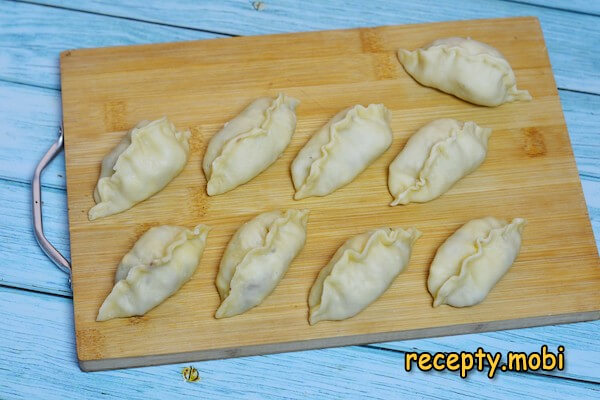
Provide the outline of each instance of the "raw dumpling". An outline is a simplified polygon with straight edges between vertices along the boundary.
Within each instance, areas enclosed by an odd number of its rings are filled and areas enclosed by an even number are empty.
[[[102,305],[97,316],[97,321],[103,321],[115,318],[143,315],[173,294],[186,282],[191,278],[199,263],[206,244],[206,239],[209,229],[206,225],[199,224],[192,230],[181,227],[165,225],[149,229],[135,244],[131,250],[124,256],[117,270],[114,287]]]
[[[101,169],[100,177],[94,192],[94,198],[97,204],[90,209],[88,216],[90,221],[124,211],[136,204],[150,197],[164,188],[168,183],[182,171],[188,160],[189,146],[188,142],[190,135],[190,131],[177,131],[175,127],[167,118],[163,118],[151,122],[142,121],[126,134],[119,144],[103,159]]]
[[[318,133],[313,136],[301,150],[293,162],[291,169],[292,177],[296,192],[294,198],[297,200],[312,196],[324,196],[351,182],[389,147],[392,141],[392,132],[390,126],[390,113],[383,104],[372,104],[365,108],[360,104],[342,111],[333,117]]]
[[[448,190],[459,180],[479,167],[486,157],[488,140],[492,131],[488,128],[482,128],[473,122],[462,122],[452,119],[439,119],[431,122],[418,130],[408,141],[404,148],[389,166],[388,185],[390,192],[394,198],[391,205],[406,204],[413,202],[426,202],[436,198]]]
[[[437,40],[425,47],[411,52],[404,49],[398,50],[398,58],[408,73],[421,84],[438,89],[472,103],[485,106],[497,106],[507,102],[512,102],[518,100],[531,100],[531,96],[528,91],[517,89],[515,75],[509,63],[498,50],[484,43],[467,38],[452,37]]]
[[[222,302],[216,313],[215,318],[223,318],[238,315],[258,305],[272,292],[283,277],[292,261],[304,246],[306,238],[306,229],[308,217],[308,210],[292,210],[284,212],[274,211],[261,214],[242,225],[234,235],[228,245],[221,261],[216,283]]]
[[[266,97],[258,98],[237,116],[226,124],[210,141],[207,147],[203,162],[203,168],[207,181],[207,194],[211,196],[227,192],[251,180],[275,162],[289,144],[296,126],[296,120],[295,109],[299,101],[280,93],[276,99]]]
[[[413,228],[406,230],[399,228],[380,228],[353,237],[345,242],[343,246],[339,248],[327,266],[321,270],[309,294],[309,301],[310,314],[309,323],[313,325],[322,320],[341,320],[349,318],[357,314],[377,299],[384,293],[394,280],[408,265],[414,242],[422,235],[417,229]]]
[[[472,220],[460,228],[440,246],[431,265],[428,280],[428,289],[434,299],[434,306],[445,304],[455,307],[462,307],[475,305],[483,301],[489,292],[508,270],[515,260],[521,247],[522,233],[526,221],[521,218],[515,218],[509,225],[506,221],[491,217]]]

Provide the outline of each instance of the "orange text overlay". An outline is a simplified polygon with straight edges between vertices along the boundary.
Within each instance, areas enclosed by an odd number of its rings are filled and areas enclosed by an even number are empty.
[[[506,356],[506,362],[502,364],[502,355],[499,351],[495,353],[487,352],[480,347],[474,352],[439,352],[434,354],[427,352],[407,352],[405,356],[405,370],[409,372],[415,367],[422,371],[434,370],[439,371],[447,370],[452,371],[459,371],[461,378],[465,378],[471,370],[483,371],[487,365],[489,369],[487,374],[490,379],[494,377],[497,371],[515,371],[519,372],[532,371],[549,371],[557,369],[563,371],[565,363],[564,353],[565,347],[558,345],[556,353],[550,352],[547,345],[543,345],[539,352],[526,353],[509,351]]]

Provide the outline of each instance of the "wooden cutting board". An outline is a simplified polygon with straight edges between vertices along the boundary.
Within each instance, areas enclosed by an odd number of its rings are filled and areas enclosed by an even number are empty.
[[[229,357],[590,320],[600,318],[600,270],[598,256],[569,139],[538,19],[527,17],[261,36],[113,48],[72,50],[61,54],[62,90],[77,352],[82,370],[95,370]],[[348,237],[380,226],[415,226],[424,233],[416,243],[409,267],[380,299],[354,318],[341,322],[323,322],[311,327],[307,321],[307,294],[318,272]],[[222,320],[212,318],[220,301],[214,283],[222,252],[234,232],[244,222],[267,210],[293,208],[310,208],[307,244],[275,291],[261,305],[240,316]],[[112,287],[116,265],[144,231],[155,225],[174,224],[191,227],[200,222],[213,226],[201,264],[191,280],[178,293],[142,317],[95,322],[98,309]],[[191,129],[191,159],[183,172],[160,193],[124,213],[89,223],[87,217],[102,158],[139,120],[158,118],[166,114],[179,129]],[[438,246],[463,223],[488,214],[502,218],[525,217],[528,221],[519,259],[482,304],[458,310],[445,305],[434,309],[426,286],[427,270]],[[301,145],[339,110],[355,104],[384,103],[392,112],[393,143],[390,149],[352,183],[326,197],[294,201],[289,168]],[[438,199],[428,203],[388,207],[387,167],[414,131],[422,125],[441,116],[474,121],[493,130],[485,164]],[[291,145],[274,165],[249,183],[221,196],[207,197],[200,163],[209,138],[257,96],[274,95],[281,91],[299,99],[298,124]],[[397,47],[413,49],[446,36],[469,36],[497,47],[513,65],[520,88],[529,90],[535,100],[489,108],[475,106],[416,83],[403,69],[394,55]]]

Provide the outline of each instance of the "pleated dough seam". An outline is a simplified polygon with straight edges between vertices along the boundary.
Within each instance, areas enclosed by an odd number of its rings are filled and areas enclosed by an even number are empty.
[[[343,119],[330,125],[329,130],[329,141],[320,147],[321,156],[312,162],[309,168],[309,173],[301,186],[297,191],[296,196],[313,187],[313,184],[322,168],[319,168],[327,159],[329,155],[329,150],[335,146],[336,141],[339,137],[338,132],[340,127],[344,128],[351,124],[354,117],[359,116],[364,118],[363,113],[368,113],[370,109],[376,109],[378,105],[372,104],[367,107],[360,105],[355,106],[348,110]],[[385,116],[385,109],[382,109],[381,113]]]
[[[225,303],[226,299],[228,298],[231,293],[231,283],[234,279],[237,273],[240,266],[247,264],[248,260],[254,255],[266,250],[270,248],[274,240],[275,235],[279,232],[279,230],[282,226],[293,219],[292,210],[287,210],[283,216],[279,217],[272,222],[269,227],[262,246],[253,248],[248,251],[244,256],[240,262],[236,265],[228,286],[229,286],[227,295],[222,301],[221,305]],[[301,217],[304,213],[300,212]]]
[[[221,148],[219,155],[212,161],[209,180],[213,179],[215,172],[221,164],[221,161],[235,145],[250,138],[256,137],[268,134],[270,130],[268,126],[271,122],[273,112],[280,106],[285,103],[285,95],[281,92],[276,99],[272,101],[271,105],[263,112],[263,120],[257,127],[253,127],[246,131],[242,132],[226,141]]]
[[[149,275],[157,268],[164,268],[167,264],[172,259],[172,255],[176,249],[185,243],[191,238],[202,238],[206,241],[206,236],[211,228],[203,224],[198,224],[193,230],[185,229],[176,236],[171,242],[166,251],[167,255],[160,258],[156,258],[148,264],[142,264],[132,267],[127,273],[126,277],[116,282],[109,294],[105,299],[101,306],[96,321],[105,306],[108,306],[107,300],[112,299],[113,294],[126,295],[127,301],[130,305],[136,302],[139,297],[140,293],[136,292],[135,288],[132,284],[140,281],[144,275]],[[151,265],[157,260],[167,261],[157,266]],[[165,282],[161,280],[156,281],[161,284],[161,289],[165,288]],[[173,293],[163,299],[159,304],[162,302],[175,293]],[[141,275],[139,279],[134,279],[136,274]],[[145,311],[146,312],[158,305],[158,304]],[[135,316],[140,314],[131,314]],[[177,273],[181,272],[177,269]],[[101,319],[103,321],[108,319]],[[194,269],[197,268],[197,264]],[[111,317],[110,319],[117,317]]]
[[[101,202],[97,203],[93,208],[103,203],[110,201],[110,199],[104,199],[102,187],[110,183],[118,184],[114,181],[120,181],[119,170],[120,164],[126,159],[130,160],[133,149],[141,140],[142,137],[150,134],[151,130],[146,128],[148,128],[154,125],[158,125],[167,119],[165,116],[140,128],[134,126],[131,136],[131,142],[123,152],[118,157],[113,167],[113,173],[109,176],[104,177],[100,179],[97,185],[99,189],[98,192]],[[173,129],[175,132],[175,137],[178,143],[183,144],[182,139],[189,139],[191,133],[188,131],[179,132],[173,125]],[[128,199],[127,199],[130,204],[132,202]],[[108,179],[108,183],[103,183],[107,181]]]
[[[464,123],[460,129],[456,130],[447,138],[441,140],[434,144],[431,149],[429,154],[417,176],[418,177],[413,184],[397,195],[395,199],[390,205],[393,206],[400,204],[400,201],[404,200],[409,193],[417,191],[424,187],[428,178],[429,173],[433,168],[433,164],[438,161],[444,152],[439,149],[444,148],[457,141],[459,135],[467,134],[467,124],[474,125],[474,129],[473,134],[480,138],[488,128],[484,128],[478,127],[474,122],[469,121]],[[478,128],[482,130],[478,133]]]
[[[346,249],[335,262],[328,275],[323,281],[321,295],[319,299],[319,303],[314,305],[310,310],[315,310],[314,313],[317,314],[320,310],[321,305],[326,282],[328,281],[342,260],[347,260],[351,255],[355,255],[355,260],[364,261],[373,247],[374,241],[379,239],[383,235],[384,240],[380,241],[387,247],[392,246],[397,240],[406,238],[411,241],[411,246],[421,235],[419,231],[412,227],[407,230],[402,229],[396,230],[392,230],[390,236],[382,229],[376,230],[369,238],[362,249],[358,251],[351,248]],[[394,238],[390,238],[391,235]]]
[[[159,268],[165,265],[171,261],[173,257],[173,254],[177,248],[181,246],[189,240],[200,238],[204,235],[207,235],[211,228],[203,224],[198,224],[193,230],[187,229],[184,230],[177,235],[165,249],[162,256],[155,258],[148,264],[141,264],[131,267],[128,272],[126,277],[119,282],[128,280],[134,269],[142,269],[146,272],[150,272],[151,269]]]
[[[445,296],[443,299],[439,299],[438,296],[442,289],[451,282],[462,279],[468,274],[467,269],[469,268],[468,263],[479,258],[483,255],[483,248],[488,244],[496,237],[503,237],[510,231],[517,228],[521,223],[521,219],[515,219],[502,228],[497,228],[491,229],[487,236],[483,238],[476,238],[475,243],[476,251],[472,254],[464,258],[460,265],[458,273],[457,273],[446,280],[437,291],[434,302],[434,307],[441,305],[442,303],[449,296]]]
[[[454,57],[458,54],[472,60],[478,61],[478,58],[487,65],[501,72],[503,85],[509,95],[513,95],[515,99],[524,100],[531,100],[531,95],[527,90],[517,89],[516,84],[516,77],[509,62],[504,58],[497,57],[489,54],[483,53],[473,55],[469,54],[464,54],[465,50],[459,46],[446,47],[444,44],[434,46],[423,49],[421,48],[409,53],[417,52],[418,56],[431,49],[439,49],[443,52]],[[497,64],[491,61],[495,61],[497,60],[501,62],[502,68]],[[400,50],[405,50],[401,48],[398,52],[399,59]],[[513,85],[510,81],[511,78],[514,83]]]
[[[481,53],[473,55],[471,54],[465,54],[465,50],[459,46],[446,47],[448,45],[441,44],[435,46],[429,47],[426,49],[417,49],[416,52],[426,52],[432,49],[438,49],[447,54],[452,56],[456,58],[456,54],[467,58],[470,60],[480,61],[477,59],[479,59],[491,67],[500,71],[505,75],[514,76],[514,71],[513,73],[512,68],[506,59],[498,57],[485,53]],[[500,61],[502,65],[502,68],[498,66],[495,62],[491,61]]]

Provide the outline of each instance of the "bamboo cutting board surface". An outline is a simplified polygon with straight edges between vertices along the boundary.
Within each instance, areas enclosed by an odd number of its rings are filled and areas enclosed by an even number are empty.
[[[61,53],[62,91],[77,350],[82,370],[92,370],[227,357],[588,320],[600,317],[600,272],[598,256],[570,143],[538,19],[527,17],[248,37],[127,47],[74,50]],[[424,233],[415,245],[410,264],[380,299],[354,318],[341,322],[323,322],[311,327],[307,321],[307,295],[316,275],[348,237],[381,226],[415,226]],[[242,223],[267,210],[290,208],[310,208],[307,244],[274,292],[259,306],[242,315],[220,321],[212,318],[220,301],[214,283],[222,253],[231,236]],[[194,276],[180,291],[144,316],[96,323],[97,310],[113,286],[116,266],[142,233],[154,225],[173,224],[190,227],[202,222],[212,227],[203,259]],[[191,158],[184,171],[161,192],[124,213],[91,222],[87,218],[102,158],[138,120],[158,118],[166,114],[179,129],[191,129]],[[488,214],[509,220],[517,216],[528,219],[522,249],[517,261],[482,304],[458,310],[444,305],[435,309],[426,287],[428,268],[438,246],[463,223]],[[357,104],[383,103],[392,111],[393,146],[352,183],[328,196],[295,201],[289,169],[292,160],[308,138],[341,109]],[[387,168],[412,133],[426,123],[441,116],[474,121],[493,130],[485,164],[438,199],[425,204],[388,207]],[[276,94],[281,91],[300,100],[297,129],[289,147],[276,163],[249,183],[221,196],[207,197],[200,163],[209,138],[256,97]],[[529,90],[535,100],[489,108],[475,106],[416,83],[403,69],[394,55],[397,47],[413,49],[446,36],[469,36],[497,47],[514,67],[519,88]]]

